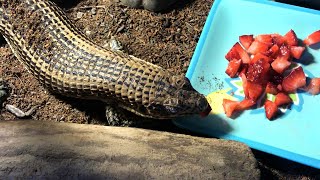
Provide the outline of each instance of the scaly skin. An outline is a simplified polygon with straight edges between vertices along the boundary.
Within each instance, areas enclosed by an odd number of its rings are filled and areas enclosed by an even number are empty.
[[[170,118],[202,112],[209,106],[204,96],[194,90],[187,79],[183,75],[177,76],[166,70],[158,66],[120,52],[116,52],[103,48],[86,38],[72,23],[66,16],[64,12],[52,2],[45,0],[0,0],[0,32],[7,41],[18,60],[24,63],[27,67],[44,86],[52,91],[68,96],[89,99],[97,99],[111,104],[115,104],[139,115],[146,117],[162,119]]]

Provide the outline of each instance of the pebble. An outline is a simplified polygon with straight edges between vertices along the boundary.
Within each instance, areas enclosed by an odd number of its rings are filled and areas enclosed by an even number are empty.
[[[83,17],[84,13],[82,12],[77,12],[76,17],[76,19],[81,19]]]
[[[96,8],[92,8],[91,10],[91,14],[94,15],[96,14]]]

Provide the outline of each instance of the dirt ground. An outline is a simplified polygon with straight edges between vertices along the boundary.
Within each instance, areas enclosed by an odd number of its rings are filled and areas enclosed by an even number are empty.
[[[108,0],[79,0],[66,3],[61,0],[56,0],[60,7],[64,8],[69,16],[80,29],[90,38],[101,45],[107,45],[111,37],[115,37],[122,45],[125,52],[171,70],[176,73],[185,73],[199,37],[206,18],[212,4],[213,0],[192,0],[182,1],[174,5],[174,7],[166,12],[160,13],[155,13],[140,9],[130,9]],[[105,105],[100,102],[86,101],[69,98],[58,95],[54,95],[42,87],[36,80],[13,55],[5,41],[1,39],[0,56],[0,77],[7,83],[10,88],[10,95],[7,100],[3,103],[3,107],[8,104],[13,105],[24,111],[36,106],[36,111],[29,119],[45,121],[60,121],[76,123],[85,123],[107,125],[141,127],[175,132],[190,133],[178,129],[169,121],[154,122],[146,119],[140,120],[135,116],[130,113],[121,111],[117,109],[107,112],[115,114],[115,118],[109,119],[105,118]],[[292,178],[301,178],[308,179],[319,178],[320,171],[270,155],[258,151],[254,151],[261,168],[263,178],[279,178],[283,179]],[[12,120],[17,118],[2,107],[0,114],[0,120]]]

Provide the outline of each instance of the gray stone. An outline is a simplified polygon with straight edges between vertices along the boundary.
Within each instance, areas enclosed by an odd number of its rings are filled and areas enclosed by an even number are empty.
[[[68,178],[81,179],[174,179],[260,179],[260,173],[255,159],[250,149],[245,145],[237,142],[210,138],[206,138],[133,128],[86,125],[25,120],[26,121],[0,121],[0,179],[17,178],[35,178],[64,179]]]
[[[135,8],[139,8],[141,7],[151,11],[159,11],[167,9],[171,5],[177,1],[178,0],[120,0],[122,4],[126,5],[127,6]]]

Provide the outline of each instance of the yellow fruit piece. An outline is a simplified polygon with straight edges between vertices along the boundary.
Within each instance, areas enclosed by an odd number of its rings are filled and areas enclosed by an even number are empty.
[[[229,89],[219,90],[221,91],[216,91],[211,93],[206,97],[212,109],[210,113],[211,114],[217,114],[224,113],[224,110],[222,105],[223,101],[223,99],[238,100],[238,99],[226,93],[232,89],[230,87]]]

